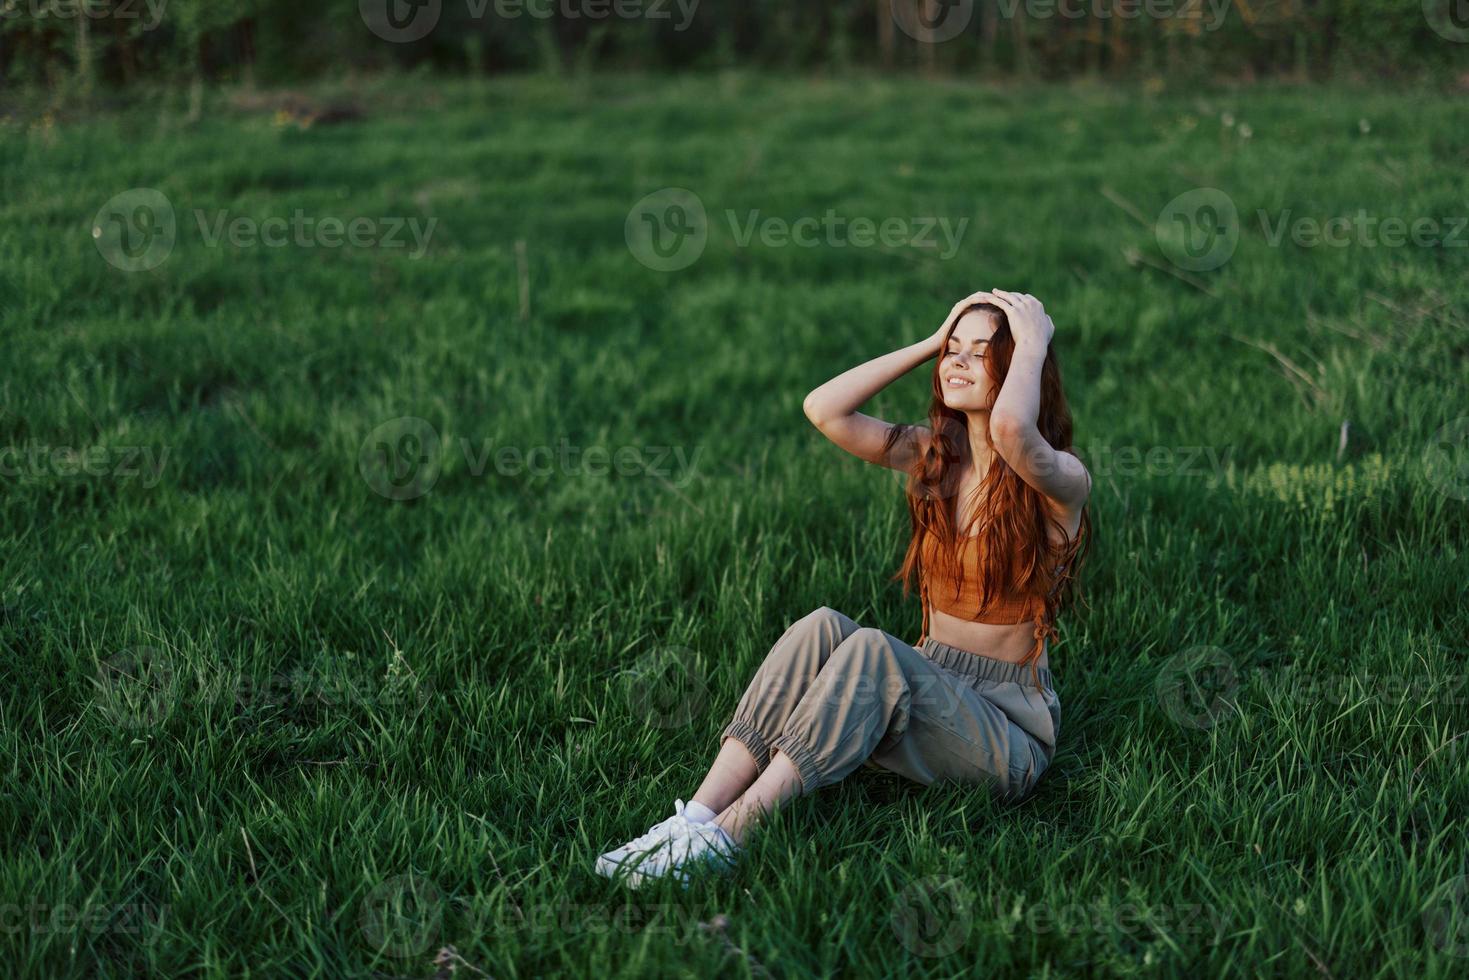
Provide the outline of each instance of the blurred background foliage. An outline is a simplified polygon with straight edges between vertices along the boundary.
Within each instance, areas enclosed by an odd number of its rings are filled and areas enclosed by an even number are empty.
[[[598,69],[667,70],[747,67],[802,71],[856,68],[986,77],[1166,76],[1321,78],[1344,74],[1388,78],[1454,77],[1468,70],[1469,28],[1469,0],[804,0],[365,0],[233,0],[0,0],[0,79],[13,91],[45,87],[57,93],[96,95],[147,79],[279,84],[391,69],[427,69],[449,73],[570,72]],[[427,12],[436,17],[435,28],[419,39],[390,44],[367,26],[391,14],[400,22]],[[923,23],[963,24],[963,31],[941,43],[924,43],[900,25]]]

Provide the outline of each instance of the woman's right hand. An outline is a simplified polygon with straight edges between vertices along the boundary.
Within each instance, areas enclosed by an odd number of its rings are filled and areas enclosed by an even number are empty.
[[[929,340],[934,356],[938,356],[942,353],[947,336],[959,318],[972,307],[979,303],[986,302],[992,302],[992,296],[988,290],[980,290],[965,297],[955,304],[939,328]]]
[[[957,320],[973,305],[994,299],[987,291],[979,291],[966,297],[954,305],[942,324],[932,335],[852,368],[812,390],[804,399],[803,408],[808,419],[829,439],[841,448],[866,461],[896,469],[906,469],[915,452],[921,452],[930,430],[925,426],[907,426],[901,430],[906,439],[898,447],[888,444],[895,427],[884,420],[862,414],[858,409],[889,384],[910,371],[943,354],[947,337]]]

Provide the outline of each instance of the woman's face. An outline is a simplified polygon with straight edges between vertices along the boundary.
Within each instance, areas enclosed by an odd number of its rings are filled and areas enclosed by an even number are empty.
[[[956,411],[986,410],[990,403],[991,383],[983,363],[990,340],[996,329],[996,321],[993,313],[982,310],[973,310],[963,315],[950,334],[939,364],[940,384],[945,405]]]

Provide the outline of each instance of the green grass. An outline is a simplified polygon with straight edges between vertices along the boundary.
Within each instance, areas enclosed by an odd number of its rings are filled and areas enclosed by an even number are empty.
[[[1466,610],[1468,504],[1462,490],[1463,435],[1434,433],[1469,413],[1469,249],[1270,246],[1255,215],[1445,217],[1469,214],[1465,105],[1427,91],[1002,89],[929,82],[763,80],[732,76],[370,86],[363,121],[302,129],[211,101],[195,125],[170,103],[60,120],[8,118],[0,129],[0,310],[3,314],[0,510],[0,737],[10,768],[0,806],[0,958],[11,975],[428,975],[442,945],[494,977],[572,974],[1267,975],[1448,977],[1469,963]],[[1097,548],[1053,655],[1064,716],[1058,757],[1032,798],[1004,808],[973,787],[916,788],[865,772],[778,815],[732,878],[628,894],[589,872],[595,854],[643,830],[693,790],[746,681],[785,625],[823,604],[913,640],[919,611],[892,581],[907,524],[898,481],[830,447],[801,417],[801,397],[840,369],[928,334],[958,296],[991,284],[1035,293],[1048,304],[1083,455],[1093,467]],[[725,214],[969,219],[961,249],[739,246]],[[427,250],[207,245],[193,212],[237,216],[438,218]],[[669,185],[694,190],[710,215],[708,248],[688,269],[659,273],[635,261],[623,233],[633,202]],[[1218,269],[1190,272],[1170,265],[1152,227],[1167,201],[1197,186],[1222,189],[1243,218],[1238,251]],[[104,201],[140,186],[166,194],[179,220],[175,249],[155,270],[126,273],[104,262],[90,229]],[[377,494],[358,465],[376,427],[407,415],[427,420],[440,439],[437,482],[408,501]],[[877,413],[913,422],[926,410],[925,381],[914,375],[876,399]],[[483,452],[565,446],[580,459],[528,473]],[[611,472],[588,472],[586,447],[644,453]],[[933,888],[933,918],[918,932],[893,916]],[[88,475],[55,447],[94,452]]]

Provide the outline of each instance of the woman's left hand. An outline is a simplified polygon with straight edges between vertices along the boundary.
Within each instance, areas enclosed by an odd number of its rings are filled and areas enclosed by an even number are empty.
[[[996,305],[1006,312],[1011,332],[1017,347],[1022,348],[1045,350],[1054,334],[1054,323],[1039,300],[1028,294],[995,289],[990,291]]]

